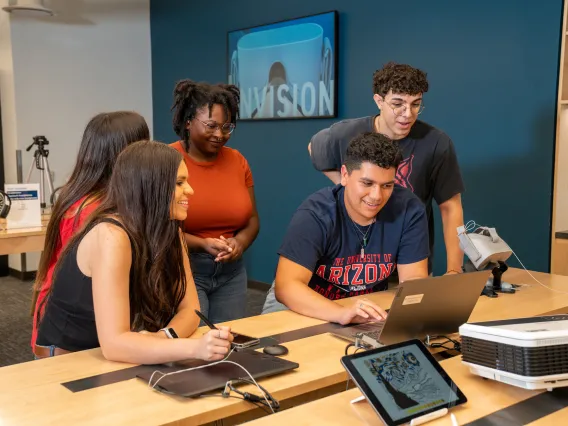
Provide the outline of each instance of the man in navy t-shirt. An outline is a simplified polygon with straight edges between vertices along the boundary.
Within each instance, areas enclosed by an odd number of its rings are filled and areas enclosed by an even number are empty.
[[[460,248],[456,229],[463,224],[463,211],[460,194],[465,190],[453,143],[446,133],[416,118],[424,109],[423,94],[427,92],[429,87],[426,75],[423,71],[404,64],[389,63],[373,74],[373,98],[381,114],[340,121],[314,135],[308,146],[314,167],[322,172],[336,184],[340,181],[340,169],[349,142],[356,136],[364,132],[382,133],[391,139],[398,141],[403,157],[395,178],[396,183],[411,190],[424,202],[429,226],[431,257],[434,245],[434,220],[432,212],[432,199],[439,205],[443,227],[447,261],[445,272],[451,274],[462,273],[463,253]],[[430,271],[432,270],[432,258],[430,258]]]
[[[331,301],[386,290],[389,276],[397,269],[400,281],[428,277],[427,261],[429,253],[428,225],[423,203],[409,190],[395,185],[395,174],[402,157],[397,144],[382,134],[364,133],[354,139],[349,145],[341,171],[341,185],[320,190],[306,199],[294,214],[282,244],[278,252],[280,256],[274,286],[268,296],[263,313],[278,310],[276,299],[293,311],[324,320],[344,324],[384,319],[387,315],[379,306],[367,300],[359,301],[352,306],[344,307]]]

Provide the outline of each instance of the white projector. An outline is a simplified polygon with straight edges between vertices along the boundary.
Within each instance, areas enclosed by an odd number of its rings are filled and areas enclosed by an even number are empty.
[[[568,315],[555,315],[465,324],[458,329],[462,340],[462,362],[469,367],[472,373],[483,377],[526,389],[549,389],[568,386]]]

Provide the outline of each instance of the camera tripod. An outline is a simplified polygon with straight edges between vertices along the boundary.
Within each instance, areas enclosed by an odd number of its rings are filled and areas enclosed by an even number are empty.
[[[35,136],[31,145],[27,147],[26,151],[30,151],[35,144],[37,148],[34,152],[34,158],[35,160],[30,166],[26,182],[29,183],[34,167],[40,171],[40,204],[42,209],[46,209],[45,194],[45,183],[46,179],[51,194],[53,194],[54,190],[48,159],[49,151],[45,149],[45,145],[48,145],[49,143],[45,136]]]

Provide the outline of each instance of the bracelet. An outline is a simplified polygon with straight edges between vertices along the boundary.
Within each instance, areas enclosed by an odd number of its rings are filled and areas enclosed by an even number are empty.
[[[461,274],[462,272],[463,271],[459,271],[451,269],[449,270],[447,270],[446,273],[447,274],[451,272],[455,272],[457,274]]]

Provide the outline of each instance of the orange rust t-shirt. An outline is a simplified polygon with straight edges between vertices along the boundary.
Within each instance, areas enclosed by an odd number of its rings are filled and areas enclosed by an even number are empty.
[[[180,141],[169,145],[182,154],[189,173],[188,181],[195,193],[189,198],[189,205],[187,217],[184,223],[184,232],[203,238],[218,238],[222,235],[227,238],[234,236],[235,232],[246,226],[252,214],[252,205],[248,189],[254,185],[251,171],[247,161],[241,153],[234,149],[223,146],[214,162],[197,162],[188,155]]]

